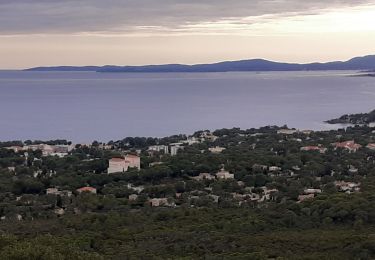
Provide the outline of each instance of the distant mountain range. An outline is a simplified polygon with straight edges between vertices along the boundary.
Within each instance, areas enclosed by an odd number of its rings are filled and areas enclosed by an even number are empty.
[[[288,63],[275,62],[262,59],[256,59],[236,61],[231,61],[209,64],[186,65],[178,64],[155,65],[135,66],[113,66],[109,65],[103,66],[87,66],[79,67],[73,66],[39,67],[27,69],[25,71],[83,71],[106,72],[127,72],[131,73],[146,72],[153,72],[157,73],[170,72],[218,72],[269,71],[311,71],[334,70],[375,70],[375,55],[368,55],[370,56],[356,57],[347,61],[338,61],[323,63],[310,63],[306,64]]]

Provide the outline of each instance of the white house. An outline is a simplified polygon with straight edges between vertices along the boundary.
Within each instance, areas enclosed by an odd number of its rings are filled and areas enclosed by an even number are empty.
[[[275,166],[271,166],[270,168],[269,166],[269,171],[272,172],[279,171],[283,170],[279,167]]]
[[[124,172],[128,171],[129,167],[134,168],[138,168],[136,169],[140,170],[140,157],[135,155],[127,155],[124,157],[113,158],[109,160],[109,164],[108,171],[107,169],[108,174],[115,173]]]
[[[229,172],[222,169],[221,171],[216,174],[217,178],[220,179],[234,179],[234,174],[229,173]]]
[[[149,202],[152,207],[157,207],[161,206],[174,207],[175,205],[175,203],[173,202],[169,202],[167,198],[152,198],[154,199],[150,199]]]
[[[216,177],[208,173],[200,173],[199,176],[192,177],[192,179],[199,181],[206,180],[204,179],[209,180],[214,180],[215,178]]]
[[[277,131],[277,134],[281,134],[290,135],[294,134],[298,132],[298,130],[294,129],[281,129]]]
[[[153,145],[155,146],[150,146],[148,149],[148,151],[160,152],[162,151],[165,153],[163,154],[167,154],[169,153],[169,149],[168,146],[164,145]]]
[[[177,154],[179,150],[183,150],[185,148],[181,145],[184,145],[181,143],[172,143],[170,148],[170,152],[172,156],[178,155]]]
[[[305,189],[304,192],[306,194],[318,194],[322,193],[322,190],[321,189],[307,188],[309,189]]]
[[[216,146],[216,147],[209,148],[209,151],[212,153],[219,154],[217,153],[221,153],[226,149],[223,147]]]
[[[113,158],[109,160],[109,164],[108,171],[107,169],[108,174],[121,172],[125,172],[127,171],[129,166],[128,162],[126,162],[124,158]]]

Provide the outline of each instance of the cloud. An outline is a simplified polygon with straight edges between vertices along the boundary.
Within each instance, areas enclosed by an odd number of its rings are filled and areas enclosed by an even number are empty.
[[[237,21],[240,24],[251,24],[279,17],[302,15],[311,15],[334,9],[352,6],[375,4],[375,0],[317,0],[313,1],[297,0],[105,0],[16,0],[1,0],[0,5],[0,35],[51,33],[115,33],[148,32],[176,30],[181,30],[202,24],[219,23],[226,20]]]

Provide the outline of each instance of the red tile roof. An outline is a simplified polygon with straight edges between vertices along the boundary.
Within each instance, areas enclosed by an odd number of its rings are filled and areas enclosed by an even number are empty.
[[[357,144],[353,141],[344,141],[346,142],[342,142],[334,143],[334,146],[337,148],[343,148],[351,150],[356,150],[362,147],[360,144]]]
[[[89,191],[91,192],[92,191],[96,191],[96,189],[92,187],[84,187],[77,189],[77,191],[82,191],[80,192]]]

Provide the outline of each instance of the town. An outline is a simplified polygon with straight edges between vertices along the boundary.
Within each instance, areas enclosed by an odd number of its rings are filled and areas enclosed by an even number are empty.
[[[257,129],[242,130],[238,128],[199,131],[189,136],[179,135],[162,138],[129,137],[122,140],[105,143],[75,144],[65,140],[41,141],[12,141],[0,143],[0,189],[2,198],[0,214],[0,226],[7,230],[18,226],[24,228],[40,221],[58,221],[59,225],[80,217],[119,214],[132,214],[142,219],[145,214],[156,214],[157,218],[164,219],[174,212],[198,212],[205,215],[202,210],[232,209],[231,214],[242,214],[241,211],[262,216],[266,219],[251,225],[264,229],[262,222],[268,220],[271,226],[291,226],[308,225],[322,225],[328,223],[351,223],[358,226],[373,222],[371,199],[365,204],[346,206],[350,201],[368,197],[375,188],[375,128],[367,126],[354,126],[336,130],[320,131],[291,129],[287,127],[268,126]],[[266,216],[273,210],[280,211],[280,223]],[[323,204],[326,210],[322,211]]]
[[[313,198],[329,188],[348,193],[360,192],[362,179],[373,172],[375,144],[373,137],[374,131],[369,128],[358,128],[328,132],[300,131],[295,129],[267,127],[256,130],[224,129],[213,132],[207,131],[198,132],[191,136],[176,136],[164,139],[140,139],[140,143],[129,142],[132,138],[106,144],[95,142],[91,144],[72,144],[66,141],[58,141],[34,144],[18,142],[17,145],[3,146],[2,161],[3,168],[18,181],[30,178],[36,181],[45,178],[53,180],[63,178],[66,166],[72,167],[68,162],[72,160],[77,168],[90,168],[83,174],[120,175],[128,182],[120,186],[129,193],[128,197],[129,203],[137,202],[140,196],[146,196],[149,205],[175,207],[186,203],[191,206],[201,205],[203,201],[215,203],[225,199],[239,206],[247,203],[290,200],[298,202]],[[49,186],[31,193],[37,196],[50,195],[69,196],[87,191],[96,194],[107,194],[108,186],[114,186],[113,182],[103,185],[90,185],[92,181],[88,178],[85,184],[81,187],[65,183]],[[282,187],[280,180],[289,186],[296,185],[295,195],[291,195],[286,186]],[[353,134],[359,131],[369,131],[361,135],[357,144]],[[363,156],[362,160],[356,160],[350,163],[352,157],[357,157],[360,150]],[[60,214],[65,211],[65,207],[54,210]],[[22,201],[22,194],[16,198]],[[4,219],[12,216],[0,216]],[[59,168],[59,163],[65,167]],[[182,163],[187,165],[181,168]],[[324,159],[332,156],[330,160]]]

